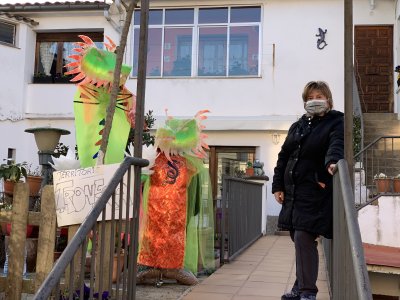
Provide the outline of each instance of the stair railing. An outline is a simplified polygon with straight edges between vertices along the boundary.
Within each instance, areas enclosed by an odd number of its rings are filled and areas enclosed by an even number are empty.
[[[354,156],[355,168],[355,178],[354,183],[355,203],[356,207],[360,208],[371,203],[383,194],[390,195],[394,193],[393,178],[397,176],[400,172],[400,136],[382,136],[377,138]],[[377,181],[378,177],[385,177],[390,180],[390,182],[386,189],[382,190],[377,187]]]
[[[369,278],[367,268],[364,257],[364,253],[356,210],[353,204],[353,192],[351,184],[347,161],[343,159],[337,163],[337,171],[333,178],[333,239],[322,239],[331,293],[332,291],[331,299],[336,300],[350,299],[355,300],[372,300],[372,296]]]
[[[127,157],[121,164],[89,214],[82,223],[54,266],[35,294],[34,299],[91,299],[95,298],[102,299],[135,299],[136,286],[132,284],[132,279],[136,277],[136,257],[134,256],[137,239],[135,224],[139,214],[139,205],[135,205],[138,201],[132,198],[133,188],[132,164],[135,168],[148,166],[148,160],[131,157]],[[87,258],[89,237],[92,244],[91,255]],[[106,212],[111,209],[111,220],[105,220]],[[122,208],[125,205],[126,216],[122,215],[122,209],[116,212],[116,207]],[[112,278],[112,271],[116,267],[116,278]],[[112,258],[117,255],[116,264]],[[133,210],[133,220],[131,216]]]

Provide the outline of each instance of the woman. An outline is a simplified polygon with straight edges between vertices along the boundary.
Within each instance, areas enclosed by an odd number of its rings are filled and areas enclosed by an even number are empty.
[[[316,240],[319,235],[332,239],[332,177],[337,161],[343,158],[344,150],[344,116],[342,112],[332,110],[333,105],[331,92],[327,83],[320,81],[312,81],[306,84],[302,96],[306,113],[290,127],[288,134],[279,154],[273,177],[272,191],[277,202],[283,205],[279,216],[278,227],[290,231],[290,235],[295,245],[296,261],[296,280],[291,291],[283,295],[280,299],[285,300],[289,299],[314,300],[318,291],[316,284],[318,272],[318,264],[319,260]]]

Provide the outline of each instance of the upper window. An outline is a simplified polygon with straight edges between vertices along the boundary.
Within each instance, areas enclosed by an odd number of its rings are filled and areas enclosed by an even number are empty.
[[[35,74],[40,74],[40,77],[51,77],[53,82],[55,78],[61,78],[64,73],[68,71],[65,65],[73,61],[69,56],[76,53],[72,50],[75,48],[74,43],[77,42],[82,42],[78,35],[85,35],[91,38],[99,49],[103,47],[102,41],[104,40],[102,32],[69,32],[71,33],[63,32],[53,32],[51,33],[37,33],[35,59]]]
[[[242,76],[259,76],[261,7],[255,7],[227,7],[205,8],[159,9],[149,10],[149,23],[147,57],[147,76],[168,77],[213,76],[223,77]],[[135,11],[134,18],[134,29],[133,33],[134,45],[133,66],[132,75],[137,77],[138,63],[140,20],[140,11]]]
[[[0,21],[0,42],[3,43],[15,46],[16,26],[16,25],[9,23]]]

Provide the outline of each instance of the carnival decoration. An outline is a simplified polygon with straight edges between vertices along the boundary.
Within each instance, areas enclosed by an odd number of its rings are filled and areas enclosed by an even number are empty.
[[[105,49],[99,49],[93,41],[88,37],[83,35],[78,36],[84,41],[74,43],[77,47],[72,50],[77,53],[69,56],[73,61],[65,66],[69,71],[65,72],[66,75],[77,75],[70,81],[77,82],[78,88],[74,98],[74,106],[76,137],[81,168],[95,166],[101,142],[102,135],[105,123],[105,119],[110,100],[110,95],[116,61],[116,56],[115,52],[116,46],[112,40],[106,36],[109,43],[104,43]],[[119,163],[123,160],[126,144],[130,129],[133,124],[133,119],[135,103],[135,97],[124,85],[130,72],[131,67],[122,64],[116,107],[108,142],[111,146],[107,148],[105,156],[105,164]]]
[[[175,279],[181,283],[191,285],[198,282],[194,274],[197,273],[199,264],[205,269],[209,270],[214,268],[214,236],[213,207],[208,169],[204,167],[203,158],[207,157],[205,151],[208,147],[205,141],[206,135],[201,132],[204,127],[200,122],[206,118],[207,109],[197,113],[193,119],[182,119],[167,117],[164,127],[160,128],[156,131],[155,144],[158,155],[152,168],[153,174],[149,175],[144,181],[142,208],[139,237],[139,250],[138,257],[139,271],[137,277],[139,283],[155,281],[160,284],[163,278]]]

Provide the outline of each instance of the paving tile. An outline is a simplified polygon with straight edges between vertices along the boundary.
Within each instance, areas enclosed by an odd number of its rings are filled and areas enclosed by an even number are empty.
[[[230,263],[224,265],[206,279],[200,284],[196,286],[180,300],[271,300],[279,300],[281,295],[286,291],[290,290],[295,280],[295,255],[293,243],[289,236],[267,236],[261,238]],[[329,300],[328,286],[327,284],[324,257],[320,254],[320,267],[317,284],[319,289],[318,300]],[[323,250],[319,248],[320,253]]]
[[[247,254],[247,253],[240,256],[236,259],[236,261],[240,261],[255,262],[259,262],[263,260],[264,256],[265,255],[261,255]]]
[[[250,255],[262,255],[264,258],[267,253],[268,253],[269,249],[262,248],[258,249],[251,249],[247,251],[244,252],[243,255],[249,254]]]
[[[262,264],[264,265],[258,265],[255,270],[273,271],[288,272],[290,272],[292,268],[292,265],[268,265]]]
[[[318,292],[317,297],[318,300],[329,300],[331,299],[329,293],[327,292]]]
[[[202,281],[201,284],[206,284],[212,281],[217,280],[225,280],[227,279],[235,281],[241,281],[243,282],[247,280],[248,279],[248,275],[238,274],[240,275],[230,274],[219,274],[215,273],[213,274]]]
[[[254,273],[250,275],[248,279],[248,282],[253,282],[251,281],[259,282],[278,283],[285,283],[285,285],[288,281],[288,277],[276,277],[272,276],[254,275]]]
[[[276,277],[289,278],[289,275],[291,275],[287,272],[271,271],[267,270],[256,270],[250,275],[268,276]]]
[[[181,298],[183,300],[206,300],[204,299],[211,300],[229,300],[233,299],[234,294],[221,294],[207,293],[201,292],[203,293],[194,292],[190,292],[189,294]]]
[[[250,275],[252,273],[252,269],[242,270],[244,269],[227,268],[222,269],[224,270],[219,269],[214,273],[212,274],[226,274],[239,275],[241,274],[246,275]]]
[[[240,287],[233,286],[229,285],[198,285],[194,287],[192,291],[195,292],[199,293],[200,292],[208,293],[227,294],[233,294],[237,293],[240,288]]]
[[[247,296],[235,296],[231,299],[234,300],[278,300],[277,297],[260,296],[251,296],[245,295]]]
[[[328,285],[326,281],[318,281],[317,279],[317,285],[319,292],[327,293],[329,292]]]
[[[215,275],[211,277],[211,276],[204,280],[201,284],[204,285],[215,285],[236,286],[242,286],[244,282],[248,281],[248,275],[228,275],[228,276],[224,274],[222,276],[218,274],[213,274]]]
[[[250,296],[254,295],[255,296],[268,296],[273,297],[271,296],[277,297],[281,296],[285,290],[286,286],[286,284],[278,283],[266,283],[250,282],[246,282],[246,284],[241,288],[237,294],[242,296],[246,295]]]

